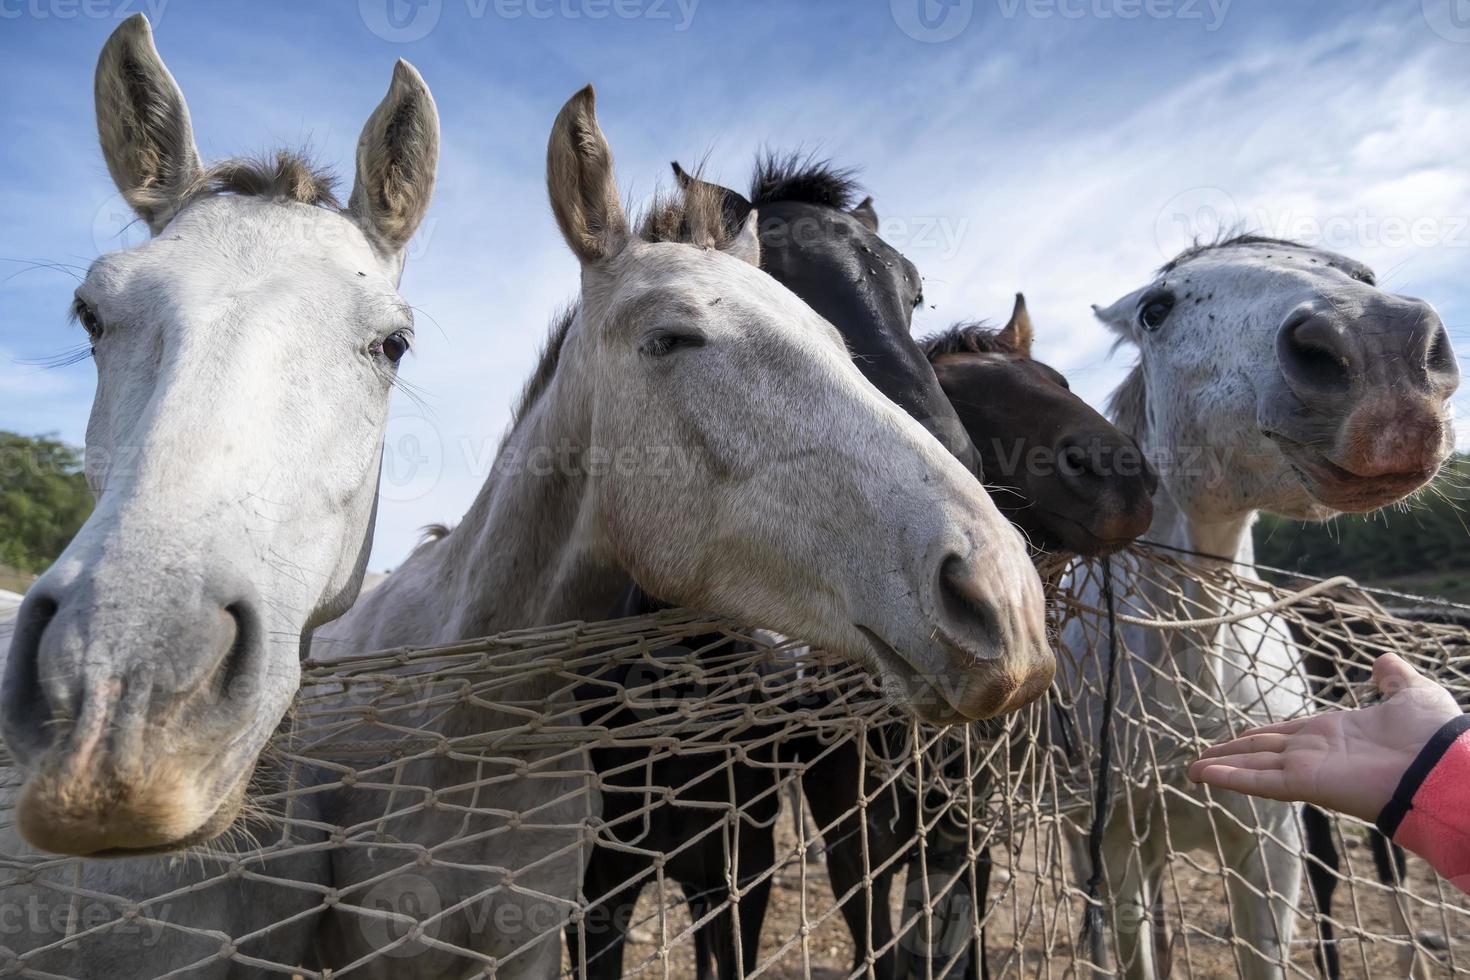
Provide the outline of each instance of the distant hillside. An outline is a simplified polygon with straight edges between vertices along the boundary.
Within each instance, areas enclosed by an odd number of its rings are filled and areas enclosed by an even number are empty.
[[[1325,524],[1307,524],[1264,515],[1255,530],[1257,559],[1263,564],[1319,576],[1347,574],[1364,583],[1470,602],[1470,456],[1462,455],[1450,462],[1429,490],[1422,491],[1409,504],[1364,517],[1344,517]]]

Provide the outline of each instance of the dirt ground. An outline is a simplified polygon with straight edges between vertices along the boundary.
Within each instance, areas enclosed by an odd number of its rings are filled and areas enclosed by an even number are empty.
[[[835,907],[825,865],[815,845],[803,863],[788,800],[778,828],[779,851],[787,860],[776,874],[762,936],[760,962],[753,976],[782,980],[834,980],[865,975],[853,970],[852,939]],[[1033,855],[1004,855],[997,848],[995,881],[991,890],[986,941],[992,976],[1018,978],[1087,976],[1086,962],[1073,957],[1073,940],[1081,927],[1083,902],[1076,888],[1068,899],[1060,872],[1038,875]],[[1208,854],[1177,857],[1165,889],[1173,977],[1225,980],[1241,975],[1229,931],[1223,879]],[[1353,879],[1339,885],[1334,909],[1344,978],[1398,978],[1408,976],[1407,945],[1385,938],[1400,933],[1391,910],[1392,892],[1376,883],[1370,852],[1358,833],[1348,832],[1343,873]],[[1439,881],[1423,862],[1411,857],[1404,895],[1413,912],[1419,977],[1470,976],[1470,901]],[[660,903],[654,887],[645,888],[636,911],[624,963],[624,976],[684,980],[695,976],[694,946],[689,916],[676,885],[666,885],[666,902]],[[1288,976],[1314,978],[1315,925],[1305,916],[1298,917]],[[893,889],[896,896],[904,894],[901,880]]]

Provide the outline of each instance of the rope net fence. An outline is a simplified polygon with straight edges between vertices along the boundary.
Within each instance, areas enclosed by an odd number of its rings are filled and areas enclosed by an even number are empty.
[[[519,631],[440,648],[373,652],[329,663],[307,662],[298,703],[258,768],[248,814],[226,838],[175,856],[90,861],[40,854],[20,842],[11,813],[18,779],[8,768],[0,821],[0,975],[48,977],[300,976],[305,977],[834,977],[1243,976],[1470,976],[1470,901],[1414,856],[1397,853],[1361,821],[1192,787],[1184,771],[1205,745],[1263,721],[1376,699],[1367,668],[1381,652],[1399,652],[1470,704],[1470,634],[1461,608],[1365,591],[1344,580],[1262,580],[1225,564],[1141,545],[1112,559],[1048,568],[1060,671],[1049,697],[999,721],[940,729],[915,723],[888,702],[867,672],[790,640],[680,610],[615,621]]]

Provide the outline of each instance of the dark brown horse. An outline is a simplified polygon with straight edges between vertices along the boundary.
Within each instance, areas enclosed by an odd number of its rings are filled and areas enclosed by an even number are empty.
[[[1034,331],[1023,295],[1017,294],[1012,316],[1004,328],[997,330],[980,323],[962,323],[921,342],[944,392],[955,409],[978,454],[984,482],[1001,511],[1028,536],[1035,549],[1093,556],[1114,552],[1146,531],[1152,516],[1151,497],[1158,484],[1138,445],[1070,391],[1067,381],[1059,372],[1032,357]]]

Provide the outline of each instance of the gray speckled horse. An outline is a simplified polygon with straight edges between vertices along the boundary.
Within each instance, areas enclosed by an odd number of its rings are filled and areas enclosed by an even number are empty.
[[[1165,266],[1153,281],[1096,313],[1101,322],[1139,350],[1139,363],[1113,398],[1113,418],[1159,466],[1161,482],[1148,541],[1233,560],[1248,569],[1253,562],[1250,528],[1260,510],[1309,521],[1377,509],[1399,500],[1429,482],[1454,445],[1448,404],[1460,378],[1447,333],[1428,303],[1382,291],[1368,268],[1344,256],[1283,241],[1246,236],[1192,249]],[[1104,838],[1105,885],[1112,898],[1121,971],[1128,977],[1151,977],[1158,969],[1151,916],[1170,852],[1207,849],[1226,867],[1238,967],[1249,978],[1281,978],[1301,889],[1301,839],[1296,806],[1223,793],[1213,795],[1186,782],[1180,763],[1194,757],[1190,736],[1212,742],[1245,725],[1290,717],[1308,708],[1308,684],[1285,624],[1256,617],[1238,631],[1228,626],[1171,631],[1125,626],[1120,630],[1129,658],[1120,662],[1116,715],[1117,767],[1137,781],[1120,788]],[[1092,690],[1078,700],[1088,739],[1098,737],[1105,644],[1073,628],[1063,638],[1059,685],[1075,692],[1084,676]],[[1123,563],[1115,582],[1119,595],[1140,591],[1150,602],[1129,611],[1194,620],[1232,612],[1185,579],[1166,584],[1135,581]],[[1152,776],[1154,763],[1177,763],[1167,787]],[[1090,866],[1080,845],[1077,864],[1085,881]],[[1095,621],[1085,631],[1095,637],[1105,633]],[[1192,600],[1183,607],[1173,590]],[[1083,599],[1100,608],[1099,595]]]

